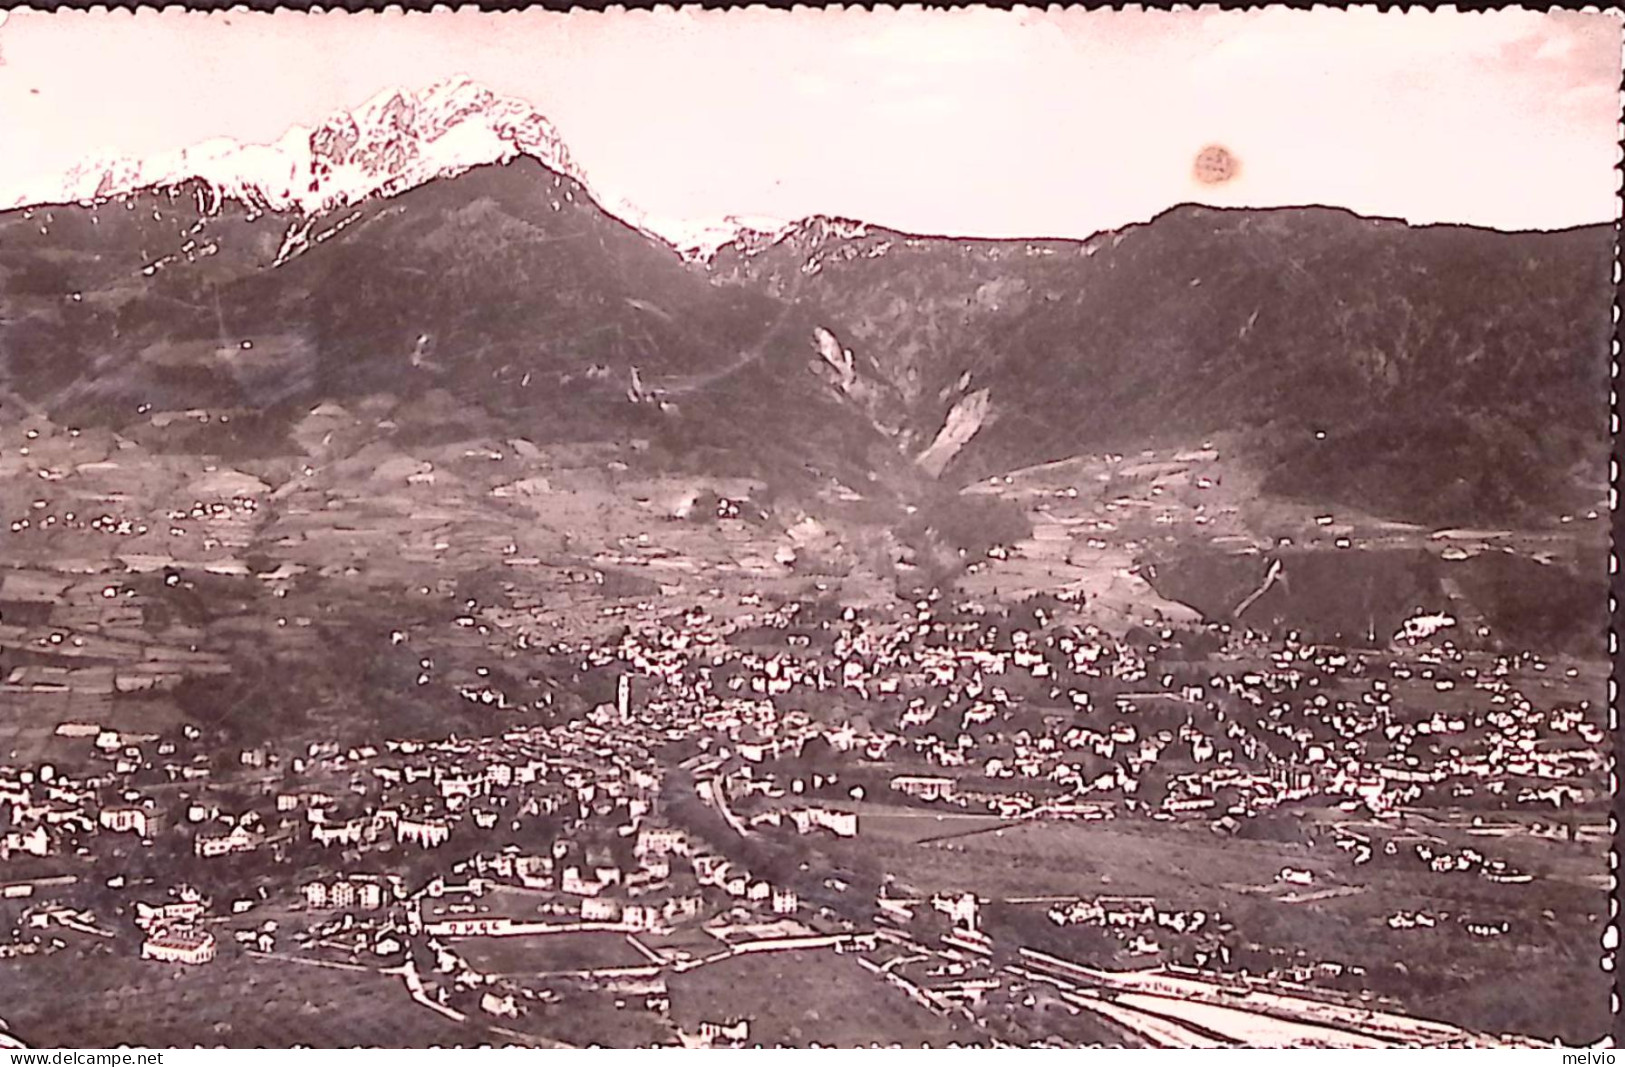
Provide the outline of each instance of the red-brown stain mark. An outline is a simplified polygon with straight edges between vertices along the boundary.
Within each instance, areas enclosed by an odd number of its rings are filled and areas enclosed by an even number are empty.
[[[1197,154],[1193,166],[1193,172],[1197,181],[1205,185],[1218,185],[1231,181],[1238,173],[1240,168],[1238,159],[1223,145],[1210,145],[1205,147]]]

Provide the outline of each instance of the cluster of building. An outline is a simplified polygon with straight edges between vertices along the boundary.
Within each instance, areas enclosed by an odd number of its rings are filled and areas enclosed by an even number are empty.
[[[309,924],[302,943],[394,957],[459,937],[506,936],[545,921],[645,933],[701,921],[719,905],[769,918],[807,917],[812,891],[753,870],[664,818],[672,751],[696,754],[684,771],[709,784],[708,800],[738,835],[857,837],[864,800],[1023,816],[1102,818],[1138,814],[1226,826],[1311,797],[1332,797],[1384,815],[1424,797],[1494,796],[1508,804],[1581,804],[1596,796],[1602,735],[1589,706],[1534,707],[1517,680],[1541,665],[1529,657],[1472,657],[1419,632],[1404,653],[1365,654],[1237,636],[1217,656],[1191,661],[1170,628],[1131,639],[928,596],[888,619],[819,603],[762,606],[722,624],[699,608],[601,643],[586,641],[535,650],[612,686],[614,697],[552,726],[495,726],[487,735],[248,748],[224,771],[193,728],[144,736],[69,723],[88,747],[90,771],[71,775],[52,767],[0,768],[0,859],[153,849],[180,842],[191,873],[300,870],[295,897]],[[1047,909],[1055,927],[1094,926],[1132,939],[1131,951],[1155,951],[1155,939],[1208,933],[1218,916],[1166,908],[1150,898],[1091,897]],[[217,950],[199,897],[137,909],[146,959],[203,965]],[[1517,882],[1529,876],[1474,850],[1340,830],[1340,842],[1361,861],[1412,856],[1432,870]],[[976,897],[943,893],[910,903],[882,896],[881,910],[939,912],[966,953],[987,948]],[[492,674],[473,671],[462,695],[498,714],[521,704]],[[1461,710],[1416,711],[1407,697],[1419,685],[1442,700],[1471,693]],[[260,921],[237,931],[242,944],[269,953],[282,932]],[[746,1039],[739,1020],[702,1027],[694,1040],[718,1044]],[[243,520],[250,510],[238,505],[175,516],[174,522]],[[526,916],[493,909],[493,887],[525,895]],[[422,686],[447,671],[429,652],[412,652]],[[455,627],[477,634],[488,616],[471,600]],[[1474,937],[1502,936],[1504,923],[1462,920]],[[1395,930],[1426,925],[1420,913],[1391,918]],[[494,991],[491,1015],[518,1009]],[[231,901],[231,921],[251,908],[251,901]],[[1282,880],[1307,885],[1307,872],[1290,871]],[[397,630],[392,647],[415,639]]]
[[[1046,914],[1056,926],[1089,925],[1130,929],[1145,926],[1159,926],[1178,933],[1194,933],[1206,927],[1211,918],[1205,910],[1175,910],[1158,907],[1157,901],[1151,897],[1097,896],[1078,900],[1069,904],[1052,906]]]
[[[142,958],[159,962],[201,966],[214,959],[216,952],[215,935],[201,927],[200,923],[208,908],[196,890],[182,890],[179,899],[159,905],[137,904],[135,922],[144,934],[141,950]]]

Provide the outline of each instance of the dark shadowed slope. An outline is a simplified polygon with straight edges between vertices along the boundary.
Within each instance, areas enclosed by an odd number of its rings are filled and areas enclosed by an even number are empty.
[[[823,322],[853,348],[860,367],[896,388],[909,404],[910,448],[923,450],[951,414],[974,434],[947,466],[948,475],[965,479],[1098,446],[1243,429],[1269,473],[1268,488],[1291,495],[1352,502],[1398,516],[1444,521],[1528,519],[1565,498],[1577,478],[1594,488],[1603,482],[1612,230],[1601,226],[1555,233],[1504,233],[1457,226],[1416,227],[1330,209],[1221,210],[1186,205],[1147,223],[1083,241],[978,241],[914,237],[845,222],[813,219],[777,239],[744,240],[721,250],[712,265],[718,279],[815,302]]]
[[[439,387],[540,439],[648,437],[679,462],[733,470],[868,472],[911,456],[955,482],[1084,450],[1239,431],[1273,492],[1433,522],[1535,522],[1603,485],[1612,230],[1596,227],[1549,234],[1507,234],[1464,227],[1416,227],[1330,209],[1221,210],[1184,205],[1140,226],[1080,241],[981,241],[912,237],[843,220],[811,219],[780,234],[741,237],[700,270],[599,207],[575,181],[524,157],[308,219],[220,204],[195,183],[90,205],[41,208],[0,215],[0,352],[6,389],[71,419],[117,423],[141,406],[254,410],[242,433],[275,438],[281,411],[378,392],[406,398]]]
[[[537,439],[618,439],[639,435],[743,469],[795,473],[811,456],[830,466],[866,457],[874,432],[814,374],[811,327],[791,306],[762,294],[714,286],[667,249],[601,210],[575,181],[525,159],[484,168],[309,220],[228,208],[215,217],[195,187],[143,192],[91,207],[69,206],[0,215],[0,267],[6,278],[0,319],[5,385],[15,394],[66,418],[119,425],[141,407],[251,409],[268,448],[275,446],[279,412],[304,412],[314,403],[383,393],[404,398],[443,388]]]

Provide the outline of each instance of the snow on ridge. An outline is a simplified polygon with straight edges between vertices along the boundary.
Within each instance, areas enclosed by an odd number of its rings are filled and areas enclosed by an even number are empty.
[[[703,264],[709,264],[721,249],[729,245],[772,243],[799,224],[762,216],[727,215],[719,219],[680,219],[658,218],[643,213],[630,204],[623,202],[610,209],[642,231],[669,244],[687,261]]]
[[[581,184],[601,207],[651,238],[664,242],[689,262],[709,264],[725,246],[749,257],[787,239],[813,244],[865,236],[868,227],[853,220],[817,215],[795,221],[747,215],[728,215],[718,219],[676,219],[651,216],[623,198],[606,198],[593,189],[554,125],[526,101],[500,95],[460,74],[417,91],[387,88],[351,110],[338,110],[313,127],[293,126],[271,144],[249,144],[223,137],[138,159],[108,155],[92,157],[61,174],[27,183],[20,192],[0,196],[0,210],[51,204],[96,203],[145,189],[176,187],[195,180],[203,186],[199,210],[212,215],[229,199],[257,211],[285,212],[307,218],[354,205],[369,198],[394,196],[433,180],[526,155]],[[305,227],[295,221],[278,260],[297,253]]]
[[[728,221],[736,223],[729,237],[710,253],[709,260],[724,246],[731,246],[736,253],[747,258],[758,255],[773,247],[791,241],[804,252],[818,248],[828,242],[860,239],[869,236],[871,230],[868,224],[850,218],[818,214],[771,226],[760,226],[746,223],[731,215]]]
[[[606,209],[645,234],[669,245],[689,262],[708,266],[724,248],[746,257],[755,256],[786,240],[799,239],[803,244],[820,245],[827,241],[866,237],[871,232],[867,224],[849,219],[820,215],[810,216],[791,221],[769,216],[730,214],[717,218],[672,218],[655,216],[642,211],[625,199],[601,202]]]
[[[336,112],[314,128],[294,127],[272,144],[244,144],[224,137],[139,160],[114,157],[93,158],[47,181],[36,182],[1,206],[8,208],[50,203],[94,202],[153,187],[169,187],[198,179],[222,197],[241,201],[255,208],[311,215],[347,206],[374,195],[394,195],[425,182],[526,154],[585,185],[585,179],[554,126],[527,103],[501,96],[461,75],[414,93],[396,89],[383,91],[352,111]]]

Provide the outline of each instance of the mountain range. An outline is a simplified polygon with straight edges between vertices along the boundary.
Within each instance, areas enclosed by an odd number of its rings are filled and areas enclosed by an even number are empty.
[[[149,408],[237,411],[211,450],[278,450],[294,417],[324,400],[451,395],[463,406],[453,422],[485,418],[545,441],[639,435],[672,464],[798,480],[957,484],[1078,453],[1229,434],[1278,495],[1356,505],[1379,515],[1428,522],[1540,522],[1606,491],[1608,355],[1614,231],[1603,225],[1542,234],[1409,224],[1320,207],[1248,210],[1179,205],[1150,221],[1083,239],[972,240],[901,233],[855,220],[817,217],[782,226],[730,223],[662,237],[630,206],[598,196],[556,129],[532,107],[460,79],[418,93],[392,92],[265,147],[216,142],[154,160],[88,162],[0,215],[0,385],[14,402],[66,420],[128,428]],[[418,425],[400,432],[454,434],[458,427]]]
[[[273,145],[246,145],[224,137],[149,158],[91,158],[13,198],[13,207],[42,203],[94,202],[148,188],[199,182],[215,199],[231,199],[262,210],[313,215],[347,206],[369,197],[391,195],[437,177],[447,177],[479,165],[505,162],[522,154],[537,159],[559,174],[582,179],[560,135],[546,118],[521,101],[501,97],[465,78],[456,78],[415,93],[387,89],[353,111],[338,111],[313,128],[292,127]]]

